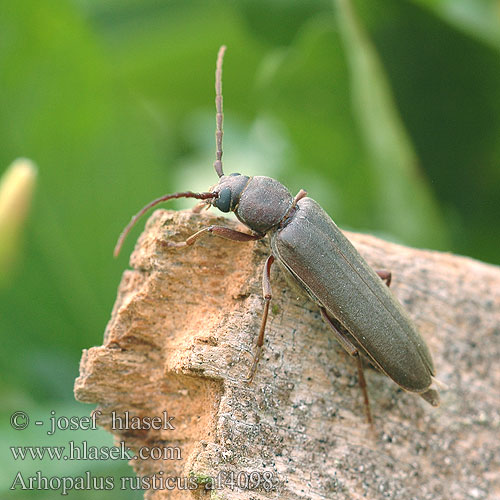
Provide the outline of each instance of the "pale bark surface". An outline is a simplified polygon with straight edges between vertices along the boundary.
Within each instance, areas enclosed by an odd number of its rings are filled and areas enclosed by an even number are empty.
[[[109,429],[111,411],[140,416],[160,416],[167,409],[176,430],[112,432],[134,450],[144,446],[179,447],[183,460],[131,460],[131,464],[140,476],[162,471],[164,476],[193,477],[200,483],[220,473],[265,472],[273,473],[274,490],[237,488],[212,491],[148,491],[146,498],[293,499],[488,499],[500,498],[499,392],[500,382],[500,269],[464,257],[403,247],[367,235],[348,233],[349,238],[373,267],[393,271],[392,291],[405,306],[431,349],[439,379],[449,387],[441,391],[441,408],[433,408],[416,395],[406,393],[385,376],[370,368],[365,369],[377,436],[373,438],[365,421],[355,362],[337,344],[314,305],[292,291],[276,265],[272,272],[273,300],[266,335],[265,348],[253,385],[243,383],[249,368],[262,313],[261,277],[264,260],[269,253],[268,242],[238,243],[208,236],[190,248],[164,248],[158,240],[181,241],[202,227],[218,222],[235,228],[238,224],[210,215],[187,212],[156,211],[131,256],[131,270],[125,270],[102,346],[84,351],[75,390],[77,400],[97,403],[104,416],[100,424]]]

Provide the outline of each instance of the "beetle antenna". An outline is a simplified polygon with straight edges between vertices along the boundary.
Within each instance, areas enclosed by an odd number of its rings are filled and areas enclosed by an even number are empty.
[[[223,59],[226,48],[226,46],[224,45],[220,47],[217,58],[215,78],[216,101],[216,160],[214,163],[214,167],[219,177],[223,176],[223,168],[222,159],[223,151],[222,147],[223,135],[223,108],[222,85],[222,71]]]
[[[118,256],[124,241],[126,237],[139,218],[147,212],[151,208],[162,202],[177,198],[194,198],[204,200],[217,197],[217,194],[209,192],[197,193],[189,191],[185,192],[181,192],[165,195],[152,201],[142,208],[138,213],[133,216],[127,226],[123,230],[119,237],[113,252],[114,257]]]

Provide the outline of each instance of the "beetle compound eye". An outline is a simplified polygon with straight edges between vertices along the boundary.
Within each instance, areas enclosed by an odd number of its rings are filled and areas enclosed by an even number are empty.
[[[230,211],[231,199],[231,192],[230,188],[226,188],[228,187],[222,189],[219,193],[219,195],[215,202],[215,206],[220,210],[223,212],[228,212]]]

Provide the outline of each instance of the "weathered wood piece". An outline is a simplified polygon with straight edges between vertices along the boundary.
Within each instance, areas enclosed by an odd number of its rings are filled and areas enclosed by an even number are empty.
[[[374,440],[365,421],[355,362],[337,344],[316,307],[287,284],[277,266],[272,271],[273,296],[263,355],[252,385],[242,383],[250,366],[262,311],[261,273],[269,248],[266,240],[241,244],[210,236],[185,249],[165,248],[160,242],[170,238],[179,242],[206,225],[222,223],[235,228],[239,224],[211,215],[159,210],[153,214],[131,257],[132,270],[125,270],[102,346],[84,351],[75,390],[77,400],[98,404],[103,416],[98,422],[135,450],[145,446],[166,450],[167,460],[130,460],[138,476],[178,477],[180,486],[199,483],[198,491],[156,489],[145,492],[146,498],[293,499],[471,499],[500,498],[500,268],[464,257],[403,247],[366,235],[351,233],[347,235],[373,268],[393,271],[392,291],[406,307],[432,351],[438,378],[449,387],[441,392],[442,406],[436,410],[371,368],[365,370],[377,434]],[[173,418],[174,429],[119,432],[111,429],[111,412],[133,416],[162,416],[164,410]],[[235,486],[206,492],[202,488],[210,484],[209,477],[235,481]],[[246,476],[251,487],[260,479],[257,489],[242,489]]]

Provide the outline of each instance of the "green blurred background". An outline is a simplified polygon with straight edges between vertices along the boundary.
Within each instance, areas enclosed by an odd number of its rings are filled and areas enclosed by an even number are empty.
[[[0,438],[4,467],[0,472],[0,488],[6,491],[18,470],[76,474],[89,469],[98,474],[132,474],[125,464],[15,463],[7,446],[23,444],[57,444],[39,429],[13,432],[7,419],[14,410],[25,409],[32,415],[47,416],[52,408],[60,415],[88,414],[92,407],[74,403],[72,389],[82,349],[100,344],[121,275],[143,223],[130,236],[118,261],[111,257],[116,238],[133,213],[152,198],[177,190],[205,190],[214,183],[214,70],[217,50],[222,43],[228,46],[224,65],[225,171],[276,177],[295,193],[302,187],[321,203],[341,227],[370,232],[404,244],[454,252],[498,264],[500,254],[500,2],[483,0],[365,0],[355,1],[243,0],[239,1],[81,0],[19,0],[0,4],[0,173],[17,157],[29,157],[38,164],[38,183],[15,265],[0,262],[1,406]],[[81,438],[109,444],[112,440],[103,432]],[[52,493],[32,492],[38,498],[53,498]],[[74,496],[100,498],[95,491]],[[169,209],[193,206],[171,202]],[[24,499],[29,492],[17,492],[10,496]],[[108,499],[120,491],[101,494]]]

